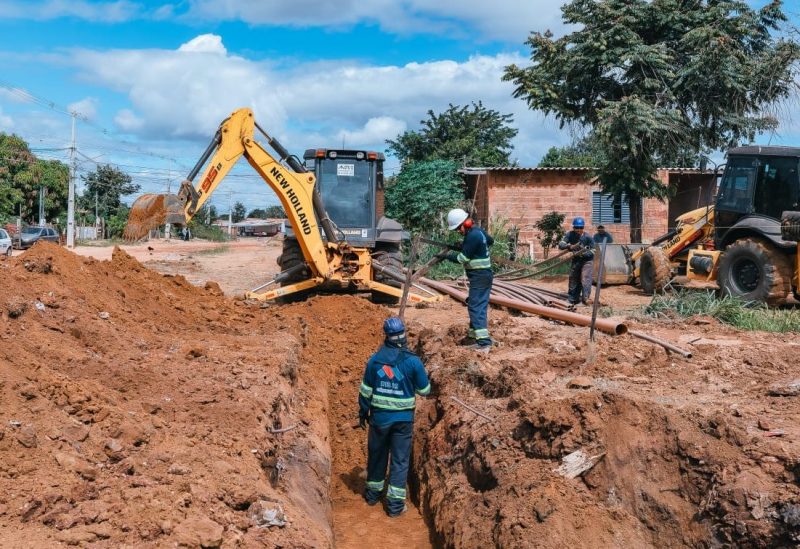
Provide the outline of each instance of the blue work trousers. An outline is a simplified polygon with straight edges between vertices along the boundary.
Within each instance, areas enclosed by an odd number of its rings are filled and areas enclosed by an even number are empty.
[[[466,270],[469,285],[468,300],[467,304],[470,323],[468,335],[474,338],[479,345],[490,345],[492,343],[488,329],[488,312],[489,302],[493,279],[493,273],[491,269]]]
[[[387,504],[387,512],[391,515],[399,514],[404,509],[406,494],[406,483],[410,461],[410,457],[412,445],[413,422],[398,422],[383,426],[370,425],[368,436],[367,483],[365,494],[366,503],[373,504],[379,500],[385,485],[387,463],[391,455],[388,487],[386,488]]]
[[[593,273],[593,260],[587,260],[589,261],[572,262],[569,277],[568,298],[569,302],[573,304],[580,302],[588,302],[591,293]]]

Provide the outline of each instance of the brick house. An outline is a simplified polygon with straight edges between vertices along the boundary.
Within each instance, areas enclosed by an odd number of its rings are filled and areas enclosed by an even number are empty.
[[[518,230],[518,254],[542,258],[542,251],[538,239],[538,232],[533,225],[546,213],[556,211],[565,215],[565,227],[570,225],[572,218],[582,216],[587,220],[587,232],[594,234],[597,225],[602,223],[618,244],[630,242],[630,228],[629,205],[623,200],[615,200],[613,196],[604,194],[595,180],[590,177],[590,168],[544,168],[498,167],[468,168],[460,170],[466,184],[467,197],[475,202],[475,219],[485,228],[491,219],[503,218]],[[655,199],[643,199],[642,242],[649,242],[667,232],[674,224],[675,217],[687,211],[712,203],[716,185],[716,177],[714,172],[688,168],[666,168],[658,170],[658,176],[665,185],[672,185],[676,190],[674,197],[665,203]]]

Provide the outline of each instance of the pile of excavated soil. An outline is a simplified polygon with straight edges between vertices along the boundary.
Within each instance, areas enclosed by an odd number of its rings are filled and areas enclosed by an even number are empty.
[[[419,339],[438,399],[427,403],[419,413],[420,429],[428,435],[416,438],[417,491],[441,545],[449,547],[795,547],[800,539],[800,431],[796,422],[800,409],[797,387],[797,345],[783,335],[747,334],[698,319],[697,323],[653,323],[637,328],[678,341],[696,341],[695,358],[689,361],[666,355],[662,349],[629,337],[601,337],[591,352],[586,342],[586,330],[494,310],[490,329],[501,345],[484,358],[456,346],[465,329],[447,318],[430,321]],[[597,458],[595,466],[572,480],[557,473],[564,457],[578,450]],[[453,401],[454,396],[493,419],[487,420]]]
[[[44,242],[18,257],[0,261],[0,493],[0,546],[48,546],[87,544],[97,547],[140,546],[247,546],[322,547],[332,545],[331,510],[328,490],[331,464],[326,404],[330,374],[316,370],[348,363],[347,348],[331,354],[326,342],[308,335],[325,322],[324,330],[335,329],[337,320],[350,331],[348,349],[359,343],[358,360],[374,348],[375,330],[386,311],[356,298],[325,298],[291,306],[262,309],[224,298],[215,283],[198,289],[179,276],[164,276],[148,270],[118,249],[110,262],[83,258]],[[360,331],[360,321],[375,320],[367,332]],[[302,358],[307,354],[317,358],[310,364]]]

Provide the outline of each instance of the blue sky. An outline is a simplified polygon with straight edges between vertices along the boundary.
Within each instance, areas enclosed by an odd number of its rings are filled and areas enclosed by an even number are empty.
[[[176,1],[0,0],[0,117],[0,131],[15,133],[27,140],[40,157],[66,160],[70,135],[70,110],[83,114],[76,127],[80,171],[92,171],[96,162],[116,164],[130,173],[146,193],[174,189],[202,152],[220,121],[237,107],[252,107],[261,125],[297,154],[310,147],[347,145],[383,150],[385,140],[407,129],[416,129],[427,110],[441,111],[449,105],[481,100],[488,107],[513,115],[519,132],[513,155],[523,165],[533,165],[550,146],[568,143],[571,135],[511,97],[512,84],[499,81],[504,65],[527,62],[528,50],[523,43],[531,29],[563,32],[558,2],[545,0],[340,0],[180,0]],[[250,208],[278,203],[270,190],[243,165],[231,175],[213,201],[221,211],[227,210],[227,191]],[[772,143],[800,144],[800,110],[796,97],[782,112],[783,127]],[[785,5],[797,25],[800,0],[788,0]],[[398,165],[392,158],[386,164],[391,173]]]

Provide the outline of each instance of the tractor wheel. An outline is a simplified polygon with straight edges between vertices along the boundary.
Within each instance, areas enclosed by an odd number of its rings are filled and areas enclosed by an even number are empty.
[[[662,248],[655,246],[650,246],[642,255],[640,261],[640,285],[642,289],[646,294],[650,295],[663,292],[664,287],[668,284],[671,279],[671,267],[669,259],[666,253]]]
[[[718,282],[723,295],[729,295],[751,302],[761,302],[771,306],[776,306],[784,303],[791,288],[792,268],[789,255],[759,240],[748,238],[734,242],[725,249],[720,260],[718,270]]]
[[[306,262],[299,244],[297,240],[293,238],[284,238],[283,242],[281,255],[276,259],[281,272],[285,271],[300,264],[305,264]],[[277,302],[284,303],[290,303],[304,300],[310,292],[308,289],[278,298]],[[307,268],[291,275],[287,280],[281,282],[281,287],[287,286],[307,279],[310,276]]]
[[[382,245],[373,252],[373,262],[378,263],[399,273],[403,272],[402,254],[399,245]],[[394,287],[399,288],[403,286],[401,282],[375,269],[374,272],[375,281]],[[372,302],[384,304],[398,304],[399,298],[385,294],[381,292],[372,291]]]

